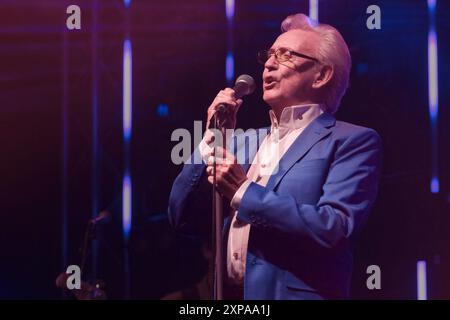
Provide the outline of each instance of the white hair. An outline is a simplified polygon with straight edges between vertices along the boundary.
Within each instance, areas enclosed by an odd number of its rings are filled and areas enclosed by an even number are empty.
[[[328,85],[324,99],[326,111],[333,114],[338,110],[341,100],[349,85],[349,78],[351,66],[351,58],[348,47],[345,41],[339,31],[330,25],[317,23],[304,14],[296,14],[286,17],[281,25],[282,32],[298,29],[315,32],[320,36],[321,40],[320,44],[316,53],[316,57],[322,64],[333,66],[334,73]]]

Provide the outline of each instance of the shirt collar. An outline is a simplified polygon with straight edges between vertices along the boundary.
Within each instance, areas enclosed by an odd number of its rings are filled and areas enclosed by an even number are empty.
[[[278,121],[273,110],[270,110],[269,113],[271,121],[271,129],[281,129],[289,131],[306,127],[309,123],[313,121],[316,117],[323,113],[322,105],[318,104],[303,104],[301,105],[291,106],[283,109],[279,121]]]

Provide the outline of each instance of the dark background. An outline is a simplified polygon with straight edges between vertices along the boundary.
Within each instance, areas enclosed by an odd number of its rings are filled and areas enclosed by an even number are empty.
[[[170,140],[173,129],[184,128],[193,131],[193,120],[204,120],[206,109],[218,91],[225,86],[225,58],[227,50],[227,25],[224,1],[207,0],[179,1],[134,0],[126,11],[122,1],[4,0],[0,2],[0,144],[1,148],[0,183],[0,299],[58,299],[64,297],[55,285],[55,277],[70,264],[80,264],[79,251],[86,223],[94,213],[107,208],[113,215],[111,222],[99,228],[97,270],[86,276],[105,280],[109,297],[157,299],[170,292],[190,285],[201,278],[207,266],[201,255],[199,239],[183,238],[170,229],[166,216],[168,197],[172,182],[182,167],[171,164],[170,152],[175,143]],[[378,199],[368,224],[356,243],[352,297],[366,299],[416,299],[416,261],[427,260],[429,299],[450,298],[450,179],[446,164],[450,163],[450,99],[448,85],[450,78],[450,1],[436,1],[439,66],[439,99],[438,146],[440,193],[430,193],[431,161],[431,130],[428,112],[427,45],[428,21],[427,2],[416,0],[374,1],[320,0],[319,20],[337,27],[349,45],[353,61],[350,87],[337,114],[338,119],[373,128],[382,136],[384,147],[383,171]],[[255,128],[268,124],[268,107],[261,99],[261,68],[256,61],[256,51],[269,47],[279,33],[280,23],[289,14],[308,11],[308,1],[266,0],[236,0],[233,39],[236,75],[246,73],[255,76],[257,91],[247,98],[238,118],[238,128]],[[121,226],[122,177],[124,169],[124,146],[122,134],[122,45],[128,31],[133,49],[133,128],[130,154],[133,186],[133,225],[129,247],[130,271],[126,272]],[[77,3],[82,9],[82,30],[69,31],[65,28],[66,6]],[[366,267],[372,264],[380,265],[382,273],[382,290],[369,291],[366,287]],[[371,3],[381,7],[381,30],[368,30],[366,9]],[[168,104],[168,116],[158,113],[159,104]],[[97,98],[98,116],[93,118],[93,97]],[[96,131],[99,147],[92,149]],[[125,291],[127,274],[129,278],[129,295]]]

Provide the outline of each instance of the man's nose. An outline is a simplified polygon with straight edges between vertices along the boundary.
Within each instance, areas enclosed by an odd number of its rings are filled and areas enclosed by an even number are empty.
[[[271,54],[267,60],[264,66],[268,69],[273,69],[278,67],[278,62],[275,57],[275,54]]]

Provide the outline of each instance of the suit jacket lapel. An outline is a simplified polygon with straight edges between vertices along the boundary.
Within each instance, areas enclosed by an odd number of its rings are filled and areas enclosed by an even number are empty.
[[[330,128],[335,125],[335,120],[334,116],[328,113],[324,113],[316,118],[297,138],[289,148],[279,162],[279,167],[277,173],[271,176],[266,187],[272,190],[276,187],[284,176],[295,163],[300,159],[319,141],[331,133]]]

